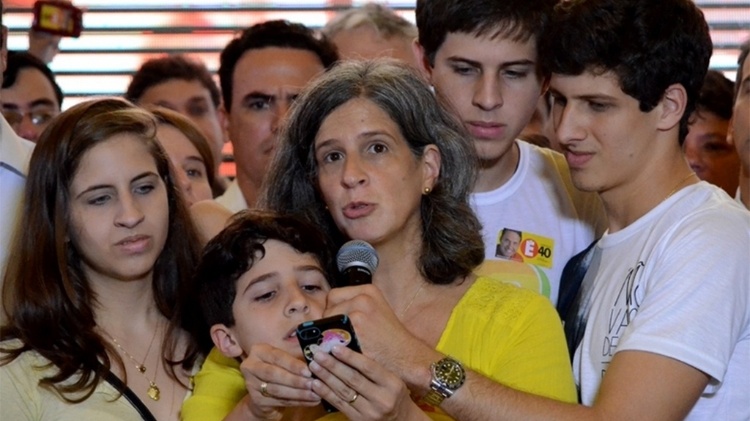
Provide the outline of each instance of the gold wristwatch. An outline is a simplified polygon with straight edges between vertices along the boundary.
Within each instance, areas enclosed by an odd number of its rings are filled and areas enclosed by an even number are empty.
[[[465,370],[460,362],[450,357],[445,357],[431,365],[432,379],[431,378],[430,390],[423,399],[424,402],[436,407],[440,406],[444,399],[448,398],[454,394],[464,383],[466,378]]]

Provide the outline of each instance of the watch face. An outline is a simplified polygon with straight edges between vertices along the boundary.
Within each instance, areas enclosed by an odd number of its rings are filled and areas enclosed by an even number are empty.
[[[455,390],[463,384],[465,380],[465,371],[459,362],[449,358],[445,358],[436,363],[435,370],[435,375],[439,381],[443,382],[449,389]]]

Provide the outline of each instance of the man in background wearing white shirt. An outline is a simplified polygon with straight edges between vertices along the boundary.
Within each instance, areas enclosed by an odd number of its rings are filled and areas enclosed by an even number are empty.
[[[28,164],[33,147],[32,143],[17,136],[4,118],[0,117],[0,286],[1,288],[12,236],[20,209]],[[0,38],[0,70],[4,71],[6,66],[7,52],[7,28],[2,26],[2,34]],[[0,12],[0,25],[2,25],[2,15]],[[0,320],[5,318],[0,311]],[[0,11],[2,8],[2,0],[0,0]],[[0,73],[0,84],[3,77]]]

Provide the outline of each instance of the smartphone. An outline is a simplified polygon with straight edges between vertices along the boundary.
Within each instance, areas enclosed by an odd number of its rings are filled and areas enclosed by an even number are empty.
[[[320,351],[330,353],[334,345],[345,346],[357,352],[361,352],[360,346],[352,325],[347,315],[337,315],[326,318],[304,322],[297,327],[296,332],[297,337],[304,356],[308,364],[313,360],[314,353]],[[338,410],[324,399],[322,402],[325,409],[329,412],[334,412]]]
[[[32,29],[43,32],[66,37],[79,37],[82,30],[82,10],[69,3],[40,0],[34,4]]]

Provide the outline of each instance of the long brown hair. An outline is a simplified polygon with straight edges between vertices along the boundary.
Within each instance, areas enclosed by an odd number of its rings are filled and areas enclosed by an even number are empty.
[[[112,347],[97,331],[94,311],[96,297],[82,269],[81,257],[70,239],[70,186],[83,156],[94,146],[122,133],[134,134],[147,145],[167,189],[169,212],[168,236],[164,248],[155,262],[152,286],[156,307],[170,322],[163,343],[163,359],[169,366],[169,374],[176,379],[175,365],[192,366],[197,356],[197,346],[191,341],[182,355],[176,355],[180,333],[185,324],[182,312],[185,300],[192,293],[191,274],[199,255],[197,236],[170,170],[169,160],[155,138],[156,121],[153,115],[121,99],[100,99],[78,104],[60,115],[42,133],[31,158],[20,225],[24,232],[17,234],[12,247],[3,288],[3,302],[8,322],[0,330],[0,340],[19,339],[23,346],[0,348],[0,364],[7,364],[26,351],[35,351],[50,361],[58,369],[57,373],[41,380],[40,386],[52,389],[69,402],[80,402],[88,398],[111,367],[113,361],[124,371],[123,362]]]

